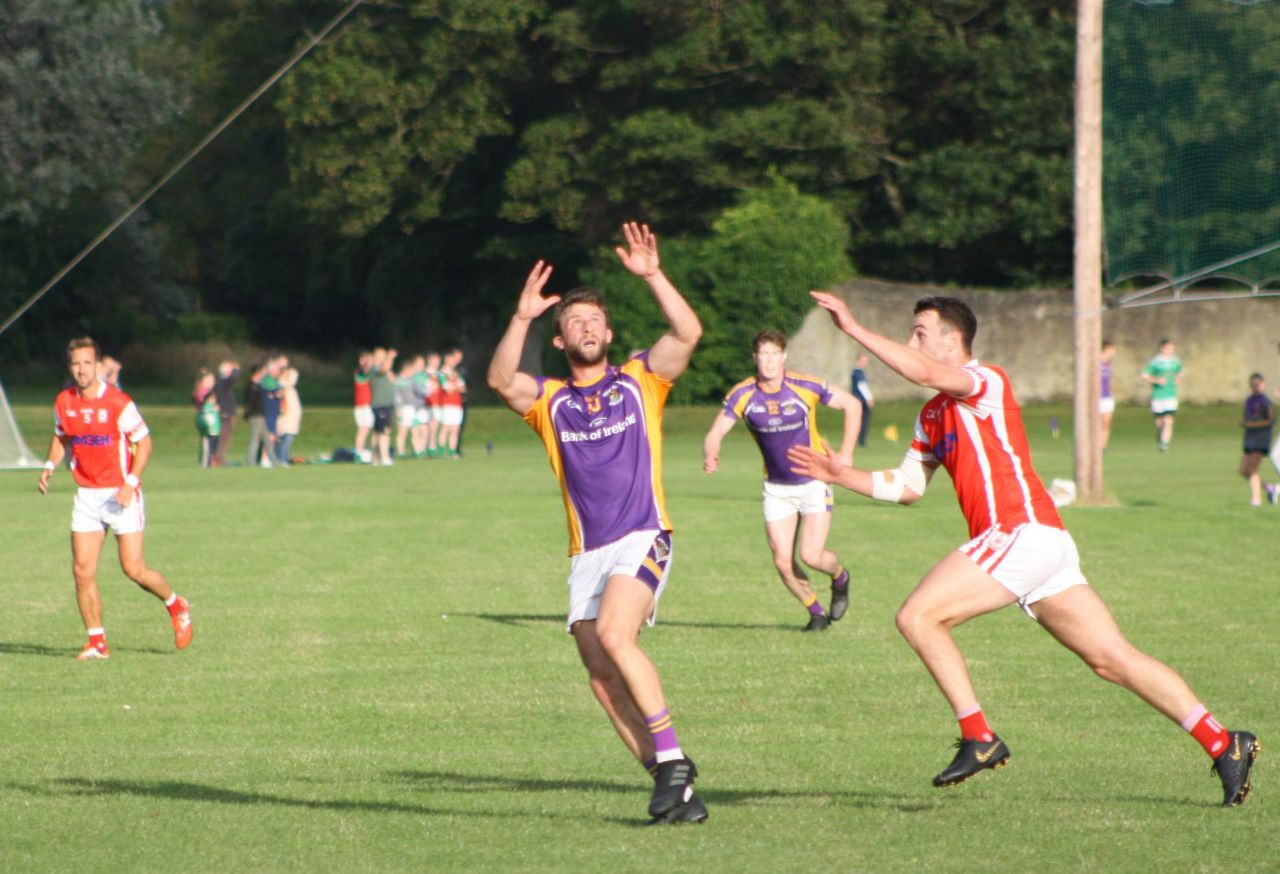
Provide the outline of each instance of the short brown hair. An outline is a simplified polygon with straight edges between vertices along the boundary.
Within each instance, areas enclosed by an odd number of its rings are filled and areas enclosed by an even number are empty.
[[[943,296],[935,296],[918,300],[914,309],[914,314],[932,310],[937,312],[940,321],[946,328],[960,332],[963,345],[966,351],[971,351],[977,328],[977,320],[969,305],[959,298]]]
[[[785,351],[787,347],[787,341],[785,335],[780,331],[772,329],[767,329],[757,332],[752,339],[752,345],[753,353],[758,352],[761,346],[766,343],[771,343],[777,346],[782,350]]]
[[[102,358],[101,348],[98,342],[92,338],[86,337],[75,338],[69,341],[67,348],[67,356],[69,361],[74,351],[85,348],[93,348],[96,361]]]
[[[587,287],[578,287],[563,294],[553,310],[554,330],[554,336],[560,336],[562,332],[561,319],[564,312],[571,306],[577,304],[585,304],[595,306],[603,312],[607,328],[611,328],[610,318],[603,294],[598,290]]]

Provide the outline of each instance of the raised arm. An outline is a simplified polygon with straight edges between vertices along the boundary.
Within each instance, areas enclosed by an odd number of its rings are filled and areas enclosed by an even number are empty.
[[[650,369],[664,379],[673,380],[683,373],[702,334],[702,327],[696,314],[661,270],[656,237],[647,225],[631,222],[623,225],[622,229],[627,246],[614,248],[624,268],[646,281],[671,329],[650,348],[648,359]]]
[[[804,444],[792,446],[788,451],[788,459],[793,473],[839,486],[877,500],[908,505],[915,503],[922,497],[937,465],[925,464],[908,453],[897,470],[867,471],[842,464],[829,445],[824,442],[821,453]]]
[[[516,313],[512,317],[507,329],[494,352],[488,371],[487,382],[509,408],[522,415],[529,410],[537,399],[538,385],[533,377],[517,370],[530,326],[535,319],[560,300],[558,295],[543,297],[542,291],[554,268],[540,259],[534,266],[527,278],[518,300]]]
[[[976,390],[974,377],[962,368],[931,359],[918,351],[874,332],[857,322],[842,299],[826,292],[810,291],[817,304],[828,311],[837,327],[906,379],[916,384],[959,397],[967,397]]]
[[[704,461],[703,468],[704,472],[709,474],[714,473],[718,470],[720,448],[723,439],[735,425],[737,420],[722,413],[717,415],[704,440]]]
[[[831,397],[826,406],[841,410],[844,414],[844,427],[842,439],[837,456],[842,465],[847,467],[852,465],[852,459],[863,416],[862,403],[850,393],[834,387],[830,389]]]

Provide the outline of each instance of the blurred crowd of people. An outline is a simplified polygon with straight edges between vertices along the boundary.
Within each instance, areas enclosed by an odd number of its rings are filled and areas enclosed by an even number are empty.
[[[460,458],[460,439],[465,417],[466,381],[459,369],[463,358],[461,349],[454,347],[442,354],[434,351],[405,358],[397,369],[396,364],[399,354],[395,348],[378,348],[360,353],[353,376],[355,437],[354,456],[357,462],[387,466],[400,459]],[[396,430],[393,447],[392,427]]]
[[[288,467],[292,462],[292,445],[300,431],[303,411],[297,387],[299,374],[283,353],[270,353],[257,363],[244,388],[242,413],[250,432],[245,464],[264,467]],[[225,360],[219,363],[216,373],[203,368],[198,372],[192,397],[196,410],[196,426],[199,437],[199,462],[202,467],[218,467],[227,465],[227,455],[237,421],[237,385],[241,372],[239,363],[233,360]]]

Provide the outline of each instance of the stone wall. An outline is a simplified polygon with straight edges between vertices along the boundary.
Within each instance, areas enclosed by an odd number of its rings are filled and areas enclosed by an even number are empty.
[[[1239,300],[1191,302],[1108,310],[1103,314],[1103,335],[1117,342],[1113,391],[1121,402],[1146,402],[1150,390],[1138,376],[1163,337],[1172,339],[1184,364],[1181,398],[1192,403],[1239,401],[1248,393],[1247,376],[1255,370],[1263,373],[1271,387],[1280,387],[1280,298],[1255,298]],[[1072,296],[1070,290],[1036,290],[1017,292],[981,291],[859,280],[837,288],[859,321],[879,333],[903,341],[908,339],[915,300],[932,295],[952,295],[968,301],[979,320],[974,355],[1006,368],[1021,401],[1068,400],[1073,392],[1072,329]],[[815,307],[789,344],[788,369],[821,375],[835,385],[846,387],[860,347],[836,329],[825,312]],[[873,358],[867,372],[877,399],[926,397],[928,393],[906,382]]]

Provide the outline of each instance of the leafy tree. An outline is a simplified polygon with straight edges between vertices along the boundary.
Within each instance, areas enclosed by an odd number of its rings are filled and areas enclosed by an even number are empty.
[[[121,190],[130,161],[148,131],[177,112],[178,102],[170,82],[143,69],[138,57],[160,32],[159,22],[143,0],[85,4],[66,0],[30,0],[0,4],[0,157],[0,308],[7,315],[128,204]],[[154,328],[191,305],[186,291],[169,277],[164,267],[165,234],[139,215],[27,317],[22,330],[11,330],[0,345],[0,354],[12,360],[45,354],[58,359],[68,331],[92,330],[106,342],[123,342],[135,327]]]

